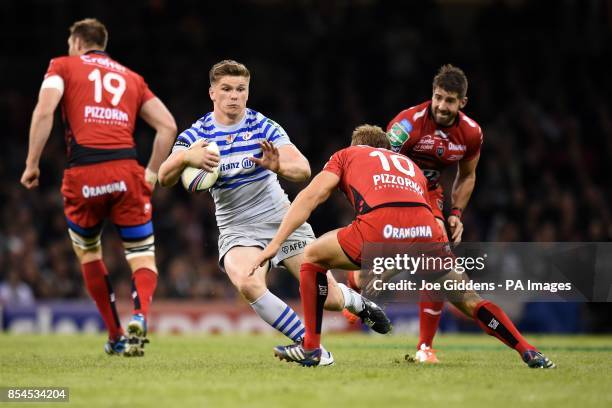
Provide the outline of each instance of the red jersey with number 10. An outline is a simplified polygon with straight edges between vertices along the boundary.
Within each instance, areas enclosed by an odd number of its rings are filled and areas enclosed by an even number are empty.
[[[62,78],[64,85],[64,91],[61,103],[63,119],[66,127],[66,142],[68,150],[69,165],[85,164],[131,157],[135,157],[133,134],[137,117],[143,103],[155,96],[150,90],[142,77],[110,58],[105,52],[93,51],[80,56],[68,56],[51,59],[45,78],[56,75]]]
[[[344,193],[359,215],[364,214],[376,208],[384,207],[419,206],[430,207],[426,196],[427,188],[427,181],[419,167],[407,157],[382,148],[358,145],[349,147],[336,152],[325,165],[323,170],[331,172],[340,177],[340,183],[339,187]]]

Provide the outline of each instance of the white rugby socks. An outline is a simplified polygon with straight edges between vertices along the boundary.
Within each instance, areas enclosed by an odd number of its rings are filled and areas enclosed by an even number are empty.
[[[350,313],[357,314],[363,311],[363,303],[361,295],[349,288],[345,284],[337,283],[342,292],[344,299],[344,306]]]
[[[255,301],[251,303],[252,308],[266,322],[292,340],[298,342],[303,336],[305,331],[304,326],[295,311],[279,298],[267,290],[262,296]]]

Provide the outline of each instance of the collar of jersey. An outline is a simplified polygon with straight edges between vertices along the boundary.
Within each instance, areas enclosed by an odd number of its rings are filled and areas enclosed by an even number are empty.
[[[92,54],[98,54],[106,56],[108,56],[108,53],[104,51],[100,50],[90,50],[86,52],[85,51],[85,55]]]
[[[248,114],[248,109],[245,109],[245,112],[242,119],[240,121],[233,125],[225,125],[219,124],[216,120],[213,112],[212,117],[212,124],[218,129],[225,132],[232,132],[239,129],[243,127],[246,122],[246,121]]]

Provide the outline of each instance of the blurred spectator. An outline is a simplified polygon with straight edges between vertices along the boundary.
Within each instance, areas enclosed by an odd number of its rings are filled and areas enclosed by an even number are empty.
[[[15,270],[13,270],[8,272],[8,277],[6,281],[0,284],[0,305],[23,306],[28,306],[33,305],[35,301],[33,293],[30,287],[20,279],[19,273]]]

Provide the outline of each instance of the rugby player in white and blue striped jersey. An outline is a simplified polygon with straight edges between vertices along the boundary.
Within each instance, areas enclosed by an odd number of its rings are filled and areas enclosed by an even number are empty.
[[[259,268],[249,276],[251,263],[274,236],[290,204],[277,179],[277,175],[294,182],[306,181],[310,176],[309,162],[292,143],[282,127],[260,113],[246,107],[249,91],[250,73],[244,65],[228,59],[214,65],[211,70],[209,95],[213,103],[213,111],[207,114],[178,136],[172,153],[159,169],[159,181],[162,186],[175,185],[186,165],[211,171],[218,164],[221,174],[210,191],[215,201],[217,223],[220,231],[219,242],[219,263],[234,285],[262,319],[294,341],[300,341],[304,333],[304,327],[298,315],[284,302],[267,289],[265,277],[270,266]],[[298,279],[305,245],[315,239],[310,224],[305,223],[290,236],[273,259],[274,264],[282,264]],[[374,303],[363,301],[360,295],[335,281],[329,272],[329,295],[325,304],[325,309],[340,311],[346,306],[367,321]],[[203,148],[213,141],[219,146],[220,157]],[[328,364],[334,362],[331,353],[324,353],[322,361]]]

